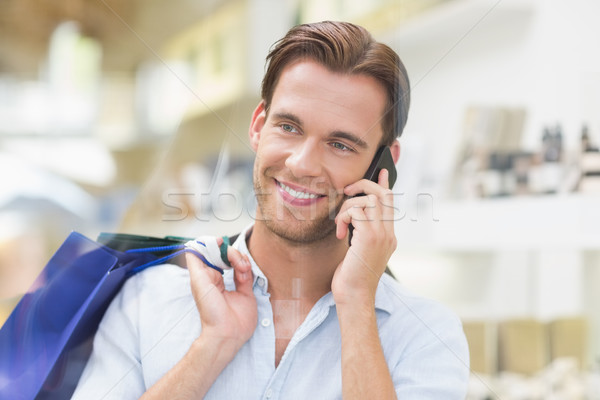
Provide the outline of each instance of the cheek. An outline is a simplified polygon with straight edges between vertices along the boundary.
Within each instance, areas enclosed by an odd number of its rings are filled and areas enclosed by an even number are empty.
[[[256,152],[255,169],[255,174],[262,175],[266,174],[271,176],[274,172],[272,171],[278,171],[285,168],[286,152],[285,148],[280,144],[274,141],[263,141],[260,142]]]
[[[344,159],[323,151],[321,160],[323,168],[323,174],[321,178],[323,184],[338,191],[342,191],[345,187],[362,179],[368,167],[369,162],[364,162],[354,157]],[[285,163],[288,157],[294,153],[294,142],[281,138],[276,135],[269,134],[268,130],[263,130],[263,135],[258,145],[256,154],[258,164],[257,169],[262,172],[271,168],[275,170],[286,168]]]
[[[267,164],[269,165],[280,160],[285,159],[285,148],[273,141],[264,141],[259,144],[256,154],[260,161],[260,163],[264,165]]]
[[[326,170],[329,178],[330,184],[332,187],[341,192],[347,186],[354,183],[363,178],[367,168],[366,166],[363,171],[362,165],[352,162],[354,163],[334,163],[334,165],[330,165]]]

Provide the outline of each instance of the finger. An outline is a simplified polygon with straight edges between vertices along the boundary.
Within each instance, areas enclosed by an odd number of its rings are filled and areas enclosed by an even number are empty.
[[[349,225],[351,221],[351,217],[349,213],[349,209],[353,206],[353,199],[349,199],[343,203],[341,208],[335,218],[336,228],[336,237],[341,240],[346,236],[349,230]]]
[[[236,289],[239,292],[246,294],[252,294],[252,275],[251,264],[247,255],[243,254],[233,247],[229,246],[227,252],[228,258],[234,270],[234,278]]]
[[[336,221],[336,237],[340,240],[346,237],[347,234],[349,229],[349,224],[345,222],[340,218],[339,219],[336,215],[335,223]]]
[[[231,264],[233,268],[240,267],[245,263],[243,262],[248,261],[247,256],[243,254],[238,250],[235,248],[231,246],[227,246],[226,255],[227,253],[227,258]]]
[[[365,215],[363,207],[357,206],[351,206],[342,211],[336,216],[336,237],[339,239],[343,239],[346,235],[348,231],[348,226],[352,223],[354,227],[368,220],[368,217]]]
[[[345,214],[347,214],[348,210],[352,208],[365,209],[374,210],[378,208],[380,202],[377,196],[373,194],[363,196],[355,197],[346,200],[342,205],[338,214],[335,218],[343,218]]]
[[[389,186],[389,171],[385,168],[380,171],[378,178],[378,183],[384,190],[378,192],[379,201],[382,207],[382,221],[393,221],[394,215],[394,195]]]
[[[185,256],[187,268],[190,274],[190,278],[192,282],[192,287],[198,294],[198,299],[202,298],[215,287],[219,289],[222,293],[224,289],[224,285],[222,277],[217,271],[207,266],[196,256],[187,252]]]
[[[366,220],[371,221],[381,221],[381,213],[378,206],[379,204],[379,200],[376,195],[372,194],[366,195],[366,200],[365,204],[362,208],[366,218]]]
[[[378,195],[382,193],[386,189],[377,183],[366,179],[362,179],[350,185],[349,185],[344,188],[344,194],[348,196],[356,196],[362,194],[374,194]]]
[[[384,168],[379,173],[378,180],[378,184],[384,188],[389,190],[389,172],[388,170]]]
[[[186,261],[187,268],[189,271],[192,280],[196,283],[204,286],[211,285],[219,286],[223,282],[222,275],[217,271],[212,268],[208,267],[202,260],[192,253],[186,253],[185,257]]]
[[[349,225],[351,222],[351,216],[349,212],[350,208],[358,208],[365,207],[368,201],[368,197],[363,196],[347,199],[343,204],[335,218],[336,228],[336,237],[341,240],[345,237],[349,229]]]
[[[382,212],[382,217],[384,221],[394,221],[395,213],[396,209],[394,203],[394,193],[389,189],[384,196],[381,206]]]

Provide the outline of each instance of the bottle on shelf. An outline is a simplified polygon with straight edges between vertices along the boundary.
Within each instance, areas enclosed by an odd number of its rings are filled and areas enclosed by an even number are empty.
[[[600,152],[597,146],[595,146],[592,140],[589,129],[587,125],[583,125],[581,133],[581,139],[580,170],[579,192],[584,193],[600,193]]]
[[[558,192],[564,178],[564,166],[562,165],[563,157],[563,132],[560,124],[556,124],[555,128],[544,127],[541,142],[542,140],[541,164],[537,166],[532,172],[532,185],[534,188],[534,192],[544,194],[553,194]]]

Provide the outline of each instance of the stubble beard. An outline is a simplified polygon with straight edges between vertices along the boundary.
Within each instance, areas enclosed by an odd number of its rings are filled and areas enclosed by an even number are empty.
[[[329,204],[326,210],[322,210],[323,206],[308,207],[308,216],[305,209],[302,214],[292,206],[276,200],[276,189],[271,185],[265,185],[273,179],[268,177],[268,169],[262,174],[255,162],[253,183],[260,215],[257,215],[257,222],[261,222],[274,234],[292,243],[301,244],[308,244],[321,241],[334,235],[336,227],[335,218],[342,205],[344,199],[344,195],[338,195],[334,189],[330,190],[327,200]]]

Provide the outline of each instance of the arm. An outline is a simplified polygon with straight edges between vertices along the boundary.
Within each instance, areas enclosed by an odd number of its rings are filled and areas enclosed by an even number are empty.
[[[196,339],[184,357],[166,374],[141,397],[145,400],[156,399],[191,399],[202,398],[208,391],[221,372],[234,357],[243,344],[250,338],[255,329],[257,318],[256,302],[252,290],[252,275],[250,263],[246,257],[239,254],[236,250],[229,248],[228,255],[234,269],[236,291],[226,291],[221,275],[216,271],[207,267],[194,255],[185,255],[190,275],[193,295],[200,314],[202,328],[200,336]]]
[[[368,398],[381,399],[396,399],[395,388],[387,365],[379,338],[373,302],[366,302],[361,305],[354,306],[348,305],[338,307],[338,315],[342,336],[342,387],[344,399],[364,399]]]
[[[378,282],[396,245],[393,229],[393,198],[387,184],[387,170],[382,170],[379,177],[379,185],[366,180],[362,180],[346,188],[345,193],[350,196],[363,192],[368,196],[351,198],[345,202],[336,218],[337,228],[336,236],[340,239],[345,238],[350,222],[355,228],[351,245],[345,258],[335,272],[332,286],[332,290],[336,303],[342,338],[342,387],[344,399],[362,399],[366,398],[389,399],[396,399],[395,388],[385,359],[378,332],[374,303]]]
[[[402,348],[387,349],[397,364],[388,366],[382,348],[375,314],[374,299],[378,284],[396,244],[393,228],[393,194],[388,190],[386,171],[381,172],[378,185],[362,180],[346,188],[346,194],[351,196],[363,192],[369,195],[347,200],[336,217],[338,238],[345,238],[350,221],[355,227],[353,239],[345,258],[335,272],[332,289],[336,303],[342,339],[342,387],[344,399],[376,398],[381,399],[465,399],[469,376],[469,359],[467,342],[459,319],[443,307],[423,299],[416,302],[401,302],[405,309],[400,320],[385,328],[384,336],[403,331],[404,336],[397,341]],[[404,345],[411,343],[409,351]]]
[[[175,400],[184,399],[196,399],[203,398],[220,373],[236,354],[239,348],[234,342],[223,338],[211,338],[201,335],[193,344],[184,357],[139,399],[163,399],[167,398]]]
[[[136,399],[144,389],[144,384],[140,362],[140,352],[137,337],[138,327],[135,321],[139,311],[139,304],[137,295],[140,291],[140,278],[136,276],[127,281],[123,287],[111,303],[102,320],[94,337],[93,351],[85,367],[76,389],[71,400],[82,400],[102,398],[107,399]]]

